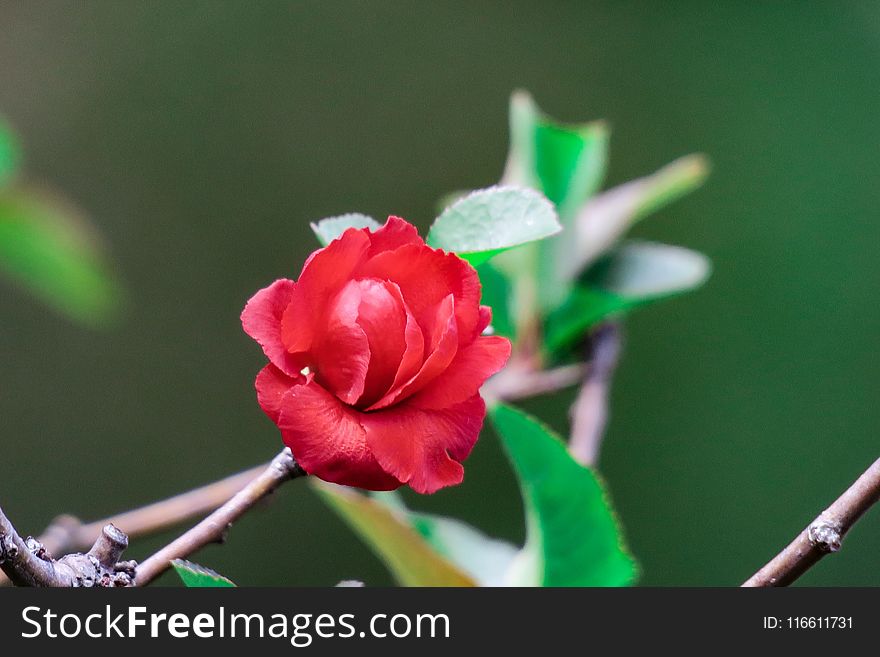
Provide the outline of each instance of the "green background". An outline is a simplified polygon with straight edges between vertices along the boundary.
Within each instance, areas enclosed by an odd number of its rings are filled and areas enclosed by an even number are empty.
[[[257,407],[251,383],[264,357],[240,329],[238,314],[252,292],[280,276],[294,277],[315,243],[307,221],[347,211],[402,215],[426,229],[444,192],[492,184],[500,176],[507,145],[506,104],[512,88],[527,87],[546,110],[564,120],[607,118],[613,126],[609,182],[623,182],[691,151],[707,152],[715,166],[707,186],[638,226],[636,235],[701,249],[714,260],[714,276],[701,292],[639,312],[627,322],[627,349],[614,387],[612,421],[600,464],[648,585],[733,585],[746,578],[878,456],[878,385],[880,157],[880,7],[872,3],[369,2],[0,3],[0,108],[23,138],[27,175],[59,186],[88,212],[103,233],[131,294],[125,323],[111,332],[92,332],[61,319],[4,280],[0,285],[0,501],[23,533],[36,533],[63,510],[91,519],[174,493],[268,458],[281,446],[276,430]],[[282,488],[275,503],[239,522],[225,547],[210,547],[194,558],[242,584],[328,585],[349,577],[376,585],[390,582],[383,568],[304,484]],[[487,431],[468,463],[465,484],[428,498],[408,497],[415,507],[455,514],[500,537],[522,540],[521,502],[495,437]],[[804,577],[806,584],[880,584],[880,514],[873,512],[854,529],[841,552]],[[564,432],[571,393],[525,405]],[[133,545],[131,558],[142,558],[174,532]]]

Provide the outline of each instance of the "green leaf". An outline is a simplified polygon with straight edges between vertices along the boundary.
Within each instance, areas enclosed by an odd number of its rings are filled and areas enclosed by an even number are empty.
[[[653,302],[682,294],[699,287],[706,281],[711,271],[710,261],[703,254],[681,247],[648,242],[628,241],[597,262],[584,276],[562,305],[547,317],[545,328],[545,348],[552,354],[561,354],[571,344],[581,338],[590,327],[607,318]]]
[[[491,418],[519,480],[525,508],[527,533],[526,546],[518,556],[512,580],[515,584],[536,586],[623,586],[632,584],[637,575],[637,566],[623,544],[622,535],[603,486],[592,470],[577,463],[557,436],[533,418],[514,408],[498,405],[491,410]]]
[[[460,568],[434,550],[421,534],[410,525],[405,510],[394,508],[387,503],[361,494],[352,489],[315,480],[310,483],[329,506],[337,512],[384,563],[398,582],[405,586],[476,586],[475,580]]]
[[[17,190],[0,194],[0,269],[30,289],[53,308],[74,319],[93,326],[105,325],[117,317],[123,297],[122,290],[107,264],[105,255],[94,230],[78,213],[59,200],[46,195]]]
[[[222,587],[236,587],[232,581],[210,569],[186,560],[180,559],[175,559],[170,563],[187,588]]]
[[[554,207],[540,193],[524,188],[499,186],[476,191],[459,200],[445,210],[435,221],[429,233],[427,242],[430,246],[454,252],[476,266],[502,251],[555,234],[561,230]]]
[[[321,244],[325,246],[342,235],[349,228],[356,228],[358,229],[367,228],[371,230],[376,230],[381,227],[379,223],[372,218],[366,215],[358,213],[349,213],[338,216],[326,218],[316,222],[311,223],[311,227]]]
[[[698,188],[705,180],[709,171],[708,161],[703,155],[696,154],[679,158],[652,174],[626,183],[605,192],[592,199],[578,212],[575,225],[574,250],[575,257],[566,263],[566,276],[572,279],[599,256],[610,248],[640,219]]]
[[[20,157],[20,150],[16,139],[11,129],[4,120],[0,117],[0,186],[3,186],[13,178],[18,168]]]
[[[506,275],[494,267],[492,263],[484,263],[477,268],[481,283],[482,291],[481,304],[486,305],[492,308],[492,318],[491,325],[494,334],[507,337],[515,341],[515,327],[512,319],[510,303],[511,291],[511,284]]]
[[[479,586],[500,586],[506,584],[506,578],[511,565],[519,550],[516,546],[505,541],[492,538],[473,527],[457,519],[409,511],[408,516],[409,522],[438,553],[458,567],[477,582]]]

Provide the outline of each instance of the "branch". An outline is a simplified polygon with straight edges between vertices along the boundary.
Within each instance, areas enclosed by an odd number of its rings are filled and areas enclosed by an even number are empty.
[[[289,449],[283,449],[262,472],[229,500],[203,520],[171,543],[147,559],[137,567],[135,582],[136,587],[146,585],[166,570],[173,559],[187,557],[208,544],[222,541],[229,527],[255,505],[283,483],[306,474],[297,463]]]
[[[481,392],[485,398],[502,401],[514,401],[529,397],[548,393],[572,386],[582,379],[587,368],[584,363],[568,365],[546,370],[536,370],[513,362],[492,378],[483,387]]]
[[[621,332],[620,325],[614,321],[600,325],[590,336],[588,357],[589,367],[577,397],[571,408],[572,429],[569,444],[569,450],[575,459],[585,465],[593,465],[597,462],[600,448],[608,416],[609,392],[613,376],[617,366],[621,345]]]
[[[878,459],[830,506],[824,511],[781,552],[744,583],[742,587],[757,587],[788,586],[827,554],[840,551],[842,539],[859,518],[875,503],[880,499],[880,459]]]
[[[38,539],[49,554],[61,554],[84,550],[93,544],[106,525],[111,524],[125,531],[130,539],[152,534],[177,525],[188,520],[211,512],[227,501],[263,471],[268,465],[264,464],[201,487],[143,507],[86,524],[69,514],[57,517]],[[0,587],[10,581],[0,573]]]
[[[23,541],[5,514],[0,508],[0,567],[16,586],[43,587],[53,587],[130,586],[134,569],[134,562],[120,562],[121,555],[128,545],[128,536],[113,525],[107,525],[97,539],[89,553],[67,555],[56,561],[49,554],[40,542],[30,537]]]

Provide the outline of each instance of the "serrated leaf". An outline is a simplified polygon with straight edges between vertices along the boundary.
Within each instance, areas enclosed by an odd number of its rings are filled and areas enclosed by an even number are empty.
[[[24,285],[57,310],[74,319],[90,325],[103,325],[116,318],[122,301],[122,289],[107,264],[105,256],[93,228],[74,210],[61,201],[46,194],[19,190],[8,190],[0,195],[0,269]]]
[[[607,318],[653,302],[683,294],[700,286],[707,280],[711,271],[710,261],[702,254],[682,247],[648,242],[628,241],[594,264],[560,307],[548,316],[545,325],[545,347],[551,353],[560,354],[572,343],[582,338],[589,328]]]
[[[525,508],[527,533],[526,546],[517,557],[512,576],[513,584],[534,586],[624,586],[632,584],[637,574],[637,566],[625,548],[620,530],[603,486],[592,470],[576,462],[561,441],[552,431],[521,411],[500,404],[490,411],[490,416],[519,480]]]
[[[498,186],[473,192],[447,208],[435,221],[430,230],[427,241],[430,246],[453,252],[476,266],[505,250],[550,236],[560,231],[561,227],[554,208],[540,193],[525,188]]]
[[[4,120],[0,117],[0,186],[3,186],[13,178],[18,168],[20,157],[20,152],[18,143],[12,130]]]
[[[170,563],[187,588],[235,587],[235,584],[227,578],[208,568],[186,560],[180,559],[175,559]]]
[[[310,224],[312,229],[322,246],[326,246],[332,241],[338,238],[349,228],[356,228],[358,229],[367,228],[371,230],[376,230],[382,226],[373,218],[363,214],[357,213],[348,213],[342,215],[326,218]]]
[[[329,506],[340,515],[376,555],[383,561],[398,583],[404,586],[476,586],[475,580],[431,547],[424,537],[410,525],[404,512],[376,499],[363,495],[352,489],[315,480],[310,483]]]
[[[566,263],[565,275],[571,279],[610,248],[640,219],[699,187],[705,180],[709,171],[708,159],[701,155],[689,155],[676,160],[650,175],[628,182],[596,196],[580,209],[575,220],[574,257]]]

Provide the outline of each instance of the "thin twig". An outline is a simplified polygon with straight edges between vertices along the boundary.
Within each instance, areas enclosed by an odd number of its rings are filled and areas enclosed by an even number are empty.
[[[614,321],[600,325],[590,336],[588,360],[589,364],[585,378],[571,409],[572,428],[569,443],[569,450],[575,459],[585,465],[594,465],[597,461],[608,416],[609,390],[618,361],[621,345],[621,332],[620,325]]]
[[[788,586],[826,555],[840,550],[842,539],[859,518],[875,503],[880,499],[880,459],[878,459],[830,506],[802,531],[787,547],[744,583],[742,587],[761,587]]]
[[[486,382],[481,391],[485,398],[500,401],[514,401],[563,389],[574,385],[584,377],[587,366],[583,363],[562,366],[546,370],[535,370],[513,363]]]
[[[298,465],[289,449],[285,449],[254,479],[228,501],[191,529],[147,559],[137,567],[135,585],[140,586],[146,585],[167,569],[173,559],[187,557],[208,544],[221,541],[224,537],[229,527],[257,503],[271,493],[284,482],[306,474]]]
[[[124,531],[130,539],[153,534],[211,512],[223,504],[266,469],[266,463],[245,471],[170,498],[100,520],[84,524],[73,516],[63,515],[56,518],[37,540],[41,543],[49,554],[58,555],[86,549],[95,542],[106,525],[112,524]],[[4,575],[0,574],[0,587],[10,582]]]

